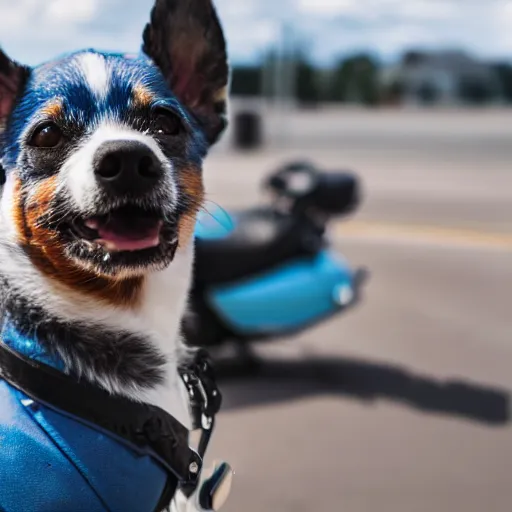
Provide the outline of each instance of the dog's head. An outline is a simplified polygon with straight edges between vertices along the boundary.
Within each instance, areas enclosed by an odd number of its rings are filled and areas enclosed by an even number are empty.
[[[143,53],[135,57],[86,51],[75,53],[31,69],[13,62],[0,49],[0,158],[7,179],[2,198],[2,211],[10,226],[11,236],[40,270],[72,286],[111,289],[117,297],[134,288],[147,272],[169,266],[176,251],[189,244],[193,232],[196,214],[203,201],[202,159],[225,127],[226,93],[228,78],[225,43],[220,25],[211,0],[157,0],[143,37]]]

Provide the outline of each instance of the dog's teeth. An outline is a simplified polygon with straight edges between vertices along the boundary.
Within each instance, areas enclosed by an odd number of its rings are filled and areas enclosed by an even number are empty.
[[[110,254],[108,253],[103,257],[103,261],[105,262],[109,261],[110,257]]]
[[[93,219],[88,219],[84,221],[84,225],[90,229],[95,230],[99,227],[99,224],[97,220]]]

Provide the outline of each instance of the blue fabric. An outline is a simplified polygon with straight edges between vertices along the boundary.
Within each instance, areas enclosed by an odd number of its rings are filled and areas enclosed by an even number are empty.
[[[7,320],[2,329],[0,337],[3,342],[11,348],[29,358],[57,369],[63,371],[64,365],[61,359],[55,356],[52,356],[45,351],[41,345],[36,339],[29,338],[21,335],[17,330],[13,328],[11,323]]]
[[[0,512],[153,512],[165,487],[167,474],[160,464],[150,456],[140,454],[101,431],[34,401],[4,381],[0,380]],[[58,368],[62,368],[62,362],[49,356],[36,341],[25,338],[7,326],[1,333],[4,342],[25,355]]]

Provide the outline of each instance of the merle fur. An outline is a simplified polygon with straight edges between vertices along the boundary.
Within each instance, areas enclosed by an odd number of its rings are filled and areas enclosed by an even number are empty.
[[[144,88],[154,99],[154,108],[162,107],[176,111],[186,128],[179,139],[157,141],[178,174],[180,169],[200,168],[210,145],[216,142],[226,125],[226,103],[221,93],[228,83],[228,68],[225,43],[220,24],[211,0],[157,0],[144,34],[143,55],[135,59],[125,59],[123,55],[100,53],[111,64],[110,91],[102,101],[93,96],[75,62],[76,54],[65,56],[32,69],[20,65],[10,60],[0,49],[0,94],[4,94],[4,113],[0,112],[0,163],[7,173],[16,171],[23,185],[29,189],[41,178],[58,172],[67,155],[76,148],[79,141],[105,119],[127,124],[139,130],[145,129],[149,113],[136,111],[131,101],[135,86]],[[38,340],[50,353],[62,358],[70,372],[80,376],[94,375],[98,379],[115,380],[120,387],[152,388],[163,382],[166,357],[142,334],[110,331],[101,326],[77,321],[65,322],[53,316],[42,307],[33,304],[17,285],[0,274],[0,314],[25,336]],[[42,112],[47,103],[58,98],[63,102],[63,117],[56,120],[67,138],[67,144],[44,156],[26,145],[31,130],[44,120]],[[197,198],[187,196],[183,190],[178,190],[179,203],[174,218],[178,219],[197,203]]]
[[[2,322],[8,321],[19,333],[31,339],[37,340],[52,356],[59,357],[65,362],[69,372],[78,377],[84,377],[84,370],[93,374],[98,380],[102,379],[115,380],[119,387],[129,389],[136,387],[142,390],[152,388],[164,382],[166,358],[144,335],[128,332],[110,331],[98,325],[76,322],[69,324],[52,317],[40,307],[34,305],[29,299],[18,292],[5,277],[0,280],[0,307],[3,317]]]
[[[132,61],[109,55],[103,56],[114,61],[110,94],[100,103],[93,97],[74,66],[75,54],[55,62],[49,63],[32,71],[16,103],[0,142],[2,151],[0,157],[7,173],[16,168],[23,184],[21,202],[25,204],[24,195],[39,180],[58,173],[63,162],[80,143],[81,139],[104,118],[113,118],[138,130],[150,130],[154,109],[164,108],[172,110],[179,116],[185,128],[177,137],[155,137],[164,153],[171,162],[176,173],[192,164],[198,169],[206,150],[204,137],[195,120],[183,110],[154,65],[142,59]],[[145,336],[128,332],[107,331],[100,326],[82,322],[66,323],[50,316],[46,311],[32,303],[5,279],[1,286],[2,302],[1,307],[15,328],[28,337],[35,338],[52,354],[60,356],[72,373],[82,376],[86,373],[99,380],[115,381],[118,387],[148,389],[162,383],[166,359]],[[104,275],[114,274],[119,266],[141,264],[164,265],[172,261],[177,245],[169,243],[134,254],[110,255],[109,261],[105,261],[102,249],[91,255],[80,242],[66,245],[69,257],[87,258]],[[66,136],[64,143],[54,150],[39,151],[27,144],[33,130],[42,122],[39,112],[50,100],[57,97],[63,100],[62,116],[56,120]],[[177,231],[177,221],[189,209],[196,199],[186,195],[177,181],[179,203],[172,213],[166,215],[165,206],[171,199],[159,188],[146,198],[138,198],[136,202],[143,208],[163,208],[165,224],[162,232],[166,240],[171,241]],[[51,229],[65,228],[64,224],[79,213],[62,207],[69,204],[67,197],[57,195],[39,222]],[[154,105],[143,109],[135,107],[131,101],[134,86],[143,84],[154,97]],[[99,197],[97,202],[109,210],[115,206],[113,197]],[[119,205],[134,202],[134,198],[117,198]],[[68,210],[68,215],[63,218],[57,212]],[[25,225],[25,239],[30,239],[30,233]],[[100,207],[94,214],[103,214]]]
[[[62,162],[103,119],[115,120],[141,131],[150,129],[155,113],[162,108],[173,112],[179,117],[185,129],[176,137],[155,137],[165,154],[171,161],[193,163],[199,166],[207,150],[205,137],[194,118],[186,112],[174,96],[156,67],[145,59],[126,60],[119,56],[100,53],[111,66],[111,82],[109,94],[103,101],[98,101],[89,89],[74,61],[81,51],[56,62],[49,63],[31,72],[7,124],[1,140],[2,152],[1,156],[6,172],[11,168],[18,167],[23,179],[37,179],[57,172]],[[63,132],[66,141],[60,147],[42,152],[28,146],[28,141],[34,129],[47,119],[40,115],[41,110],[51,99],[60,98],[63,102],[61,116],[54,120]],[[134,86],[144,86],[154,97],[154,103],[146,108],[137,108],[131,102]],[[19,136],[26,132],[25,138]]]

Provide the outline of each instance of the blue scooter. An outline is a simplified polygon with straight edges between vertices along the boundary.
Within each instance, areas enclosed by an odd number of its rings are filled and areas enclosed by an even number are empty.
[[[270,204],[228,213],[218,207],[202,214],[197,224],[195,274],[189,313],[182,324],[185,338],[189,344],[208,348],[217,347],[229,341],[235,341],[240,347],[247,346],[247,342],[278,337],[295,333],[343,311],[357,303],[365,274],[364,269],[353,269],[342,255],[330,248],[326,233],[328,223],[335,217],[346,216],[358,207],[360,196],[359,182],[355,174],[343,172],[325,172],[306,162],[293,162],[277,170],[264,183],[264,188],[272,197]]]

